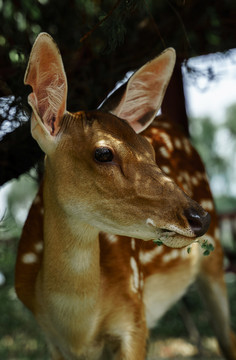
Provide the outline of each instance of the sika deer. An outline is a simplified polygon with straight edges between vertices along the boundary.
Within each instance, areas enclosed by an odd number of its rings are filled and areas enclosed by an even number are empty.
[[[46,154],[44,181],[29,213],[20,241],[16,269],[16,291],[20,299],[34,314],[45,334],[53,359],[111,359],[144,360],[146,351],[147,329],[155,325],[156,321],[186,290],[189,284],[198,279],[210,307],[214,313],[212,317],[221,346],[228,359],[236,359],[235,339],[230,337],[229,318],[222,267],[222,253],[212,200],[202,163],[195,151],[174,124],[160,116],[152,122],[160,105],[173,69],[175,58],[174,49],[169,49],[137,71],[128,82],[105,102],[99,111],[81,111],[73,114],[66,111],[67,81],[59,51],[49,34],[41,33],[37,39],[32,50],[24,82],[32,86],[33,92],[29,96],[29,102],[32,108],[32,134]],[[206,239],[213,243],[216,249],[208,259],[203,258],[200,246],[195,242],[197,237],[201,237],[199,241]],[[207,233],[211,217],[202,207],[188,197],[185,191],[209,210],[213,220]],[[165,245],[157,246],[152,240],[160,239]],[[192,244],[192,250],[189,255],[185,246]],[[136,134],[142,130],[144,136]],[[166,246],[178,248],[173,250]]]

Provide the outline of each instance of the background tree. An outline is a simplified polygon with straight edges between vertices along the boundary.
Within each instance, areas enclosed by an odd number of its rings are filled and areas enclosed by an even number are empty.
[[[28,116],[27,94],[31,91],[25,87],[22,81],[28,56],[34,39],[40,31],[47,31],[54,37],[61,50],[69,84],[68,108],[72,110],[95,108],[118,81],[122,79],[127,71],[135,69],[167,47],[172,45],[177,51],[176,81],[173,82],[173,88],[180,88],[182,79],[179,75],[181,63],[190,57],[211,52],[226,51],[235,45],[236,21],[235,23],[236,3],[230,0],[222,1],[209,0],[203,4],[196,0],[96,0],[71,0],[67,1],[49,0],[5,0],[0,2],[0,135],[10,131],[0,142],[0,184],[29,170],[39,159],[42,155],[36,144],[31,138],[28,123],[13,131],[22,121],[22,111]],[[182,115],[178,117],[184,124],[187,132],[187,121],[184,112],[184,99],[170,106],[167,98],[168,110],[182,103]],[[198,75],[195,68],[188,68],[193,77]],[[211,80],[215,76],[209,68],[208,76]],[[8,102],[11,106],[6,106],[6,97]],[[7,119],[12,122],[6,124]],[[175,90],[175,96],[179,92]]]

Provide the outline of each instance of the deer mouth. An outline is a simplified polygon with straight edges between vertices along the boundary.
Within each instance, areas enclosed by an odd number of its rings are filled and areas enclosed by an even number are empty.
[[[169,247],[175,248],[179,248],[187,246],[194,242],[197,238],[193,231],[190,229],[183,230],[173,225],[172,229],[158,228],[152,219],[147,219],[146,224],[152,227],[156,234],[155,240],[154,238],[153,241],[160,245],[163,244]]]
[[[185,224],[183,227],[173,224],[168,224],[168,228],[159,228],[153,220],[154,219],[148,218],[145,223],[152,228],[156,234],[156,241],[154,238],[154,241],[162,243],[169,247],[179,248],[187,246],[194,242],[197,238],[201,238],[207,231],[209,227],[211,218],[210,214],[205,211],[201,208],[202,211],[197,210],[191,207],[184,212],[185,220]]]
[[[174,248],[181,248],[189,245],[192,243],[196,240],[196,236],[194,234],[184,235],[177,232],[166,229],[158,229],[157,232],[158,236],[156,240],[155,238],[153,241],[160,245],[163,244],[169,247]]]

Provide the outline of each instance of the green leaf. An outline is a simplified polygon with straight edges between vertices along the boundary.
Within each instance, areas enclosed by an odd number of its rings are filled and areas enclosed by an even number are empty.
[[[214,250],[214,246],[206,240],[201,244],[201,248],[204,249],[203,255],[206,256],[208,256],[210,253],[211,252]]]
[[[161,240],[157,239],[158,240],[153,240],[153,242],[159,246],[163,245],[163,242]]]

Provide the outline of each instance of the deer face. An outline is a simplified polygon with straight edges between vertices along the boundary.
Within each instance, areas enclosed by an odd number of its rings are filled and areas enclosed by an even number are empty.
[[[188,244],[207,230],[209,223],[209,216],[196,202],[192,200],[169,178],[160,170],[155,161],[154,149],[145,138],[135,132],[127,122],[113,115],[97,111],[92,112],[80,112],[76,114],[66,114],[58,136],[58,144],[54,152],[47,156],[46,167],[50,168],[50,181],[53,185],[56,197],[68,216],[75,217],[103,231],[115,234],[141,238],[145,240],[158,239],[170,246],[183,246]]]

